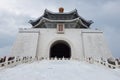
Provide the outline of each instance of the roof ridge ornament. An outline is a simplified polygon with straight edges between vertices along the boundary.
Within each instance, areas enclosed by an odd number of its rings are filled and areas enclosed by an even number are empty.
[[[59,8],[59,13],[63,13],[64,12],[64,8],[62,7]]]

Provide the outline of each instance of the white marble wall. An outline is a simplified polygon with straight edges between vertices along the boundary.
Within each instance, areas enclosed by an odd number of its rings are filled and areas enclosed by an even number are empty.
[[[104,39],[103,34],[102,32],[97,30],[83,29],[65,29],[65,30],[64,34],[59,34],[57,33],[57,29],[42,28],[40,29],[34,29],[30,28],[32,29],[25,29],[20,30],[15,43],[13,46],[12,53],[12,55],[16,55],[25,56],[29,55],[30,56],[34,56],[35,58],[36,54],[38,58],[43,58],[41,57],[47,58],[49,57],[50,49],[51,46],[55,41],[62,40],[66,41],[70,46],[71,48],[71,57],[77,59],[82,59],[86,56],[89,57],[93,56],[94,57],[108,57],[112,56],[109,49],[108,48]],[[39,34],[41,35],[38,35]]]
[[[36,51],[38,38],[38,33],[29,33],[23,32],[21,33],[22,32],[18,33],[17,37],[12,49],[11,55],[18,56],[35,56],[36,55]]]
[[[82,44],[81,39],[81,31],[78,29],[65,29],[65,30],[64,34],[57,34],[57,33],[56,29],[40,29],[40,37],[39,41],[40,39],[39,44],[39,49],[38,47],[39,51],[38,49],[39,58],[44,57],[49,57],[50,47],[55,41],[62,40],[66,41],[70,46],[71,48],[71,52],[72,58],[81,59],[83,59],[84,55],[83,54]]]
[[[108,48],[108,47],[104,39],[103,34],[102,32],[83,32],[83,37],[84,51],[86,57],[101,57],[108,58],[112,56],[109,49]]]

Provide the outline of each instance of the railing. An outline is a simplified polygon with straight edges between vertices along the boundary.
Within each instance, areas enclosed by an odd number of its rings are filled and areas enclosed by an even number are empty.
[[[17,56],[18,57],[10,57],[0,58],[0,69],[11,67],[13,67],[20,64],[27,63],[31,63],[35,61],[37,59],[32,57],[32,56],[21,57]],[[111,64],[106,60],[108,59],[104,59],[102,58],[96,59],[91,57],[87,57],[83,59],[85,60],[83,61],[89,62],[87,63],[93,64],[102,65],[107,67],[113,69],[119,68],[120,70],[120,61],[119,63],[116,59],[114,63],[115,64]],[[76,60],[80,61],[80,60],[73,58],[66,58],[62,57],[64,58],[42,58],[38,59],[38,61],[45,60]]]
[[[14,59],[10,60],[8,59],[11,57],[8,57],[4,60],[6,61],[0,62],[0,69],[11,67],[13,67],[20,64],[26,63],[30,63],[36,60],[36,59],[28,56],[26,57],[21,57],[17,56],[19,57],[14,57]],[[72,60],[72,58],[58,58],[54,57],[56,58],[44,58],[38,59],[38,61],[45,60]]]
[[[102,65],[107,67],[110,68],[114,69],[119,68],[120,70],[120,59],[119,61],[115,60],[114,59],[114,64],[109,63],[107,59],[99,58],[100,59],[95,59],[91,57],[87,57],[89,58],[85,58],[85,61],[92,64]]]
[[[0,69],[6,68],[9,67],[13,67],[20,64],[25,63],[30,63],[34,61],[36,59],[28,56],[26,57],[14,57],[13,59],[9,60],[10,57],[6,57],[6,60],[2,62],[1,60],[0,63]]]

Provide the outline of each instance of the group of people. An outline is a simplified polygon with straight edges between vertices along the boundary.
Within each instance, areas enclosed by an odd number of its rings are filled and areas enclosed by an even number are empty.
[[[105,59],[101,57],[100,59],[102,62],[106,62],[110,64],[115,65],[117,64],[120,65],[120,58],[114,58],[112,57]],[[92,57],[88,57],[87,60],[89,60],[90,63],[93,63],[94,62],[94,58]],[[98,59],[99,61],[99,58]]]
[[[2,58],[0,58],[0,63],[5,62],[6,58],[6,56]]]
[[[15,59],[15,57],[8,57],[8,59],[5,55],[4,57],[0,58],[0,63],[2,63],[6,61],[6,59],[9,61]]]
[[[119,66],[120,64],[120,58],[109,58],[108,57],[107,62],[114,65],[117,63],[115,63],[116,61]]]

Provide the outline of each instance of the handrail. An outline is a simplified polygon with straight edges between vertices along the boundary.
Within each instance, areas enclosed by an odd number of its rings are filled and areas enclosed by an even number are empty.
[[[11,61],[10,58],[11,57],[6,57],[4,62],[0,62],[0,69],[11,67],[13,67],[20,64],[27,63],[31,63],[35,61],[37,59],[32,57],[33,56],[26,56],[22,57],[18,56],[13,57],[15,58],[12,57]],[[107,59],[99,58],[88,57],[84,58],[84,61],[89,62],[87,63],[93,64],[102,65],[112,69],[116,69],[119,68],[120,70],[120,63],[116,60],[115,59],[115,64],[114,65],[109,63],[108,63]],[[63,58],[65,57],[61,58],[58,58],[54,57],[56,58],[42,58],[37,60],[76,60],[81,61],[79,59],[71,58]]]
[[[13,67],[20,64],[25,63],[29,63],[34,61],[34,58],[30,57],[32,56],[20,57],[18,56],[13,59],[11,60],[8,60],[9,57],[7,58],[6,59],[4,62],[0,62],[0,69],[3,68],[1,69],[9,67]]]
[[[114,63],[115,61],[115,65],[108,63],[108,62],[105,58],[103,61],[103,58],[96,59],[91,57],[87,57],[86,59],[85,57],[85,61],[89,63],[96,64],[104,65],[105,66],[109,68],[115,69],[119,68],[120,70],[120,66],[119,61],[118,63],[115,59]]]

